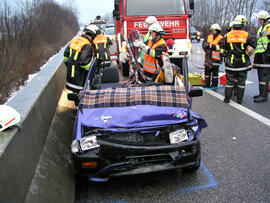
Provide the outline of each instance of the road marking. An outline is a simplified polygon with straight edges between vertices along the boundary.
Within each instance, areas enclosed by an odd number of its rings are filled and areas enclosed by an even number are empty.
[[[188,193],[199,190],[213,187],[217,186],[217,183],[214,177],[203,162],[201,162],[201,164],[200,168],[202,169],[206,176],[209,182],[209,183],[205,185],[195,186],[197,187],[192,187],[181,189],[178,191],[177,190],[177,194],[183,194]]]
[[[261,122],[269,127],[270,127],[270,119],[267,118],[247,108],[231,100],[228,104],[229,105],[239,110],[253,118]],[[211,90],[207,90],[204,92],[206,92],[222,101],[224,100],[224,96],[221,95]]]

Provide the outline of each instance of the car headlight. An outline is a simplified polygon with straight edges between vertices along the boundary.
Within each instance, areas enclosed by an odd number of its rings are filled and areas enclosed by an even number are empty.
[[[185,129],[181,129],[179,130],[178,130],[174,132],[169,133],[169,136],[171,144],[175,144],[188,140],[188,135],[186,130]]]
[[[97,142],[96,137],[95,135],[90,135],[92,136],[88,136],[81,138],[80,143],[81,148],[83,151],[96,148],[100,146]]]
[[[79,152],[79,144],[78,140],[73,140],[71,146],[71,150],[73,154],[74,152],[74,154]]]
[[[202,34],[199,32],[197,32],[197,35],[200,36]]]

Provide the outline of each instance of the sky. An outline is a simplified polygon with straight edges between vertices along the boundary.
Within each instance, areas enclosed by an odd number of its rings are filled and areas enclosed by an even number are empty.
[[[54,0],[57,2],[64,5],[75,5],[77,8],[79,20],[80,25],[81,24],[86,24],[90,22],[90,20],[92,20],[98,15],[104,16],[106,13],[112,13],[112,12],[114,8],[114,0]]]

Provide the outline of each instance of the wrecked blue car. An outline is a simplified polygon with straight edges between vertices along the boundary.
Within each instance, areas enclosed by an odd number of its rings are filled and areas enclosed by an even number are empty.
[[[178,169],[197,170],[200,166],[201,157],[199,137],[202,129],[208,126],[201,116],[191,111],[191,97],[201,95],[201,91],[195,90],[195,93],[183,86],[163,85],[154,85],[131,87],[126,87],[121,84],[118,76],[111,76],[118,73],[117,69],[110,67],[105,68],[102,77],[105,78],[114,78],[114,81],[101,79],[101,83],[98,85],[91,83],[94,81],[96,64],[95,63],[90,67],[89,79],[84,89],[80,94],[78,100],[78,108],[74,133],[74,139],[72,143],[71,149],[77,175],[89,178],[92,181],[106,181],[112,177],[149,173],[161,171]],[[105,76],[107,71],[110,75],[110,77]]]

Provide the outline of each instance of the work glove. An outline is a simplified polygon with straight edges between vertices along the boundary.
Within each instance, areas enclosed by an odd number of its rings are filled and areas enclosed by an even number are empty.
[[[130,59],[129,54],[127,52],[123,52],[119,54],[119,60],[121,63],[125,63],[129,61]]]
[[[134,47],[136,47],[140,48],[147,53],[149,49],[149,47],[148,46],[144,44],[142,40],[135,40],[133,43]]]

